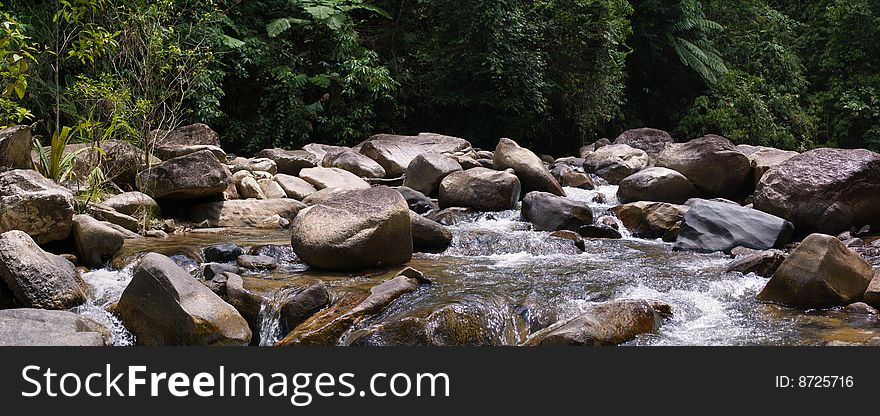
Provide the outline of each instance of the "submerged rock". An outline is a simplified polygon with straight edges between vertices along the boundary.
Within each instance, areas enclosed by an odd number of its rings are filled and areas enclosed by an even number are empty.
[[[65,311],[34,309],[9,309],[0,311],[0,346],[36,346],[93,347],[105,345],[104,339],[101,333],[95,331],[91,325],[78,315],[71,312]]]
[[[0,233],[12,230],[20,230],[25,232],[29,235],[39,244],[66,239],[70,233],[74,211],[74,198],[71,192],[33,170],[12,170],[0,173]]]
[[[766,250],[757,252],[736,260],[727,267],[726,272],[739,272],[744,274],[753,273],[762,277],[771,277],[781,265],[787,256],[779,250]]]
[[[479,211],[500,211],[513,209],[520,198],[521,188],[520,180],[512,173],[505,171],[498,171],[486,168],[475,168],[464,171],[454,172],[444,178],[440,185],[439,198],[440,208],[457,207],[472,208]]]
[[[794,230],[791,223],[781,218],[757,210],[723,202],[702,200],[692,204],[684,216],[680,231],[673,249],[711,253],[718,251],[727,253],[739,246],[760,250],[765,250],[783,245],[791,241]]]
[[[552,231],[565,230],[576,231],[586,225],[593,224],[592,209],[586,204],[544,192],[529,192],[523,200],[522,207],[522,215],[524,219],[530,222],[536,231]]]
[[[584,238],[597,239],[619,239],[623,237],[619,230],[604,224],[590,224],[578,228],[578,234]]]
[[[83,285],[72,263],[62,257],[43,251],[30,236],[21,231],[15,230],[0,234],[0,277],[15,296],[18,302],[25,307],[44,309],[68,309],[82,304],[85,300]]]
[[[657,166],[664,167],[680,172],[692,182],[696,188],[711,197],[719,197],[732,198],[739,196],[746,190],[751,172],[751,163],[746,155],[742,153],[726,138],[714,135],[709,135],[684,143],[667,145],[657,159]]]
[[[662,313],[670,311],[672,307],[656,302],[650,302],[643,300],[625,300],[608,302],[589,307],[586,312],[568,321],[559,322],[533,334],[525,341],[524,345],[531,346],[590,346],[617,345],[631,340],[640,334],[653,333],[661,326],[663,319]]]
[[[498,170],[513,169],[521,184],[523,193],[534,192],[544,192],[559,196],[565,196],[565,192],[538,156],[528,149],[521,147],[514,141],[503,137],[497,145],[493,157],[493,168]]]

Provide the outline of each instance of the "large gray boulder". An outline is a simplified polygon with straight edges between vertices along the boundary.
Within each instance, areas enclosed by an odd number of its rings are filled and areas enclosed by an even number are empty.
[[[459,138],[430,133],[421,133],[416,136],[404,136],[384,134],[375,135],[358,145],[354,149],[376,161],[385,169],[387,177],[399,177],[405,174],[411,161],[421,154],[430,152],[462,155],[474,153],[471,145],[467,140]]]
[[[802,241],[798,246],[779,267],[765,287],[758,295],[759,301],[772,302],[800,308],[821,308],[847,305],[861,300],[874,275],[872,267],[856,253],[849,249],[835,237],[821,234],[812,234]]]
[[[248,200],[234,200],[213,202],[200,204],[189,210],[189,219],[194,222],[199,223],[206,221],[213,227],[244,228],[256,227],[266,219],[277,215],[286,220],[291,221],[305,206],[302,202],[292,199],[278,199],[260,200],[250,199]]]
[[[314,186],[318,191],[327,188],[356,189],[368,189],[370,186],[366,181],[354,174],[343,169],[335,168],[317,167],[302,169],[299,177]]]
[[[99,268],[112,258],[121,248],[126,237],[125,233],[119,231],[110,224],[99,221],[87,215],[75,215],[73,221],[72,234],[80,263],[91,268]]]
[[[384,178],[386,174],[385,169],[375,161],[364,155],[349,149],[342,148],[328,151],[322,160],[321,167],[330,167],[342,169],[350,172],[360,177],[369,178]]]
[[[254,156],[257,158],[270,159],[276,164],[277,172],[281,174],[291,175],[295,176],[300,174],[301,169],[317,167],[320,161],[316,156],[311,153],[304,150],[265,149],[259,152]]]
[[[410,261],[413,253],[410,211],[406,202],[399,192],[384,186],[342,193],[324,202],[301,211],[292,224],[292,247],[299,258],[311,267],[340,270],[354,270],[399,265]]]
[[[617,145],[624,144],[636,149],[642,150],[652,158],[656,158],[664,149],[667,143],[671,143],[674,141],[670,134],[662,130],[650,128],[640,128],[628,130],[624,132],[614,140],[613,144]]]
[[[134,191],[119,194],[102,201],[103,204],[125,215],[141,215],[148,214],[154,216],[161,216],[161,210],[157,202],[150,196],[140,192]]]
[[[544,192],[529,192],[523,200],[522,207],[522,217],[531,223],[536,231],[552,231],[565,230],[576,231],[586,225],[592,224],[593,218],[591,209],[587,204]]]
[[[168,160],[156,166],[142,172],[138,176],[138,187],[140,191],[154,198],[173,199],[192,199],[220,194],[226,191],[232,175],[228,167],[219,161],[213,153],[207,150],[203,150],[188,155]]]
[[[650,166],[650,160],[647,154],[642,150],[633,148],[624,144],[610,145],[604,146],[585,156],[584,161],[584,170],[588,173],[593,173],[601,177],[612,184],[618,184],[621,180]]]
[[[15,230],[0,234],[0,276],[20,304],[26,307],[63,310],[78,306],[85,301],[82,283],[78,276],[73,264],[61,257],[44,251],[24,232]]]
[[[627,177],[620,182],[617,194],[619,200],[623,203],[639,201],[647,201],[666,202],[674,204],[682,204],[691,198],[697,197],[699,193],[691,182],[685,176],[678,172],[667,168],[659,167],[653,167],[641,171]]]
[[[46,310],[22,308],[16,309],[0,310],[0,346],[15,346],[19,347],[44,346],[85,347],[99,347],[105,345],[102,334],[94,331],[93,327],[79,316],[69,311]]]
[[[457,160],[445,154],[435,153],[424,153],[413,159],[406,171],[406,177],[403,185],[427,195],[432,195],[436,193],[442,180],[448,175],[454,172],[463,170],[461,166]]]
[[[824,149],[812,150],[791,158],[767,171],[759,182],[753,201],[755,208],[784,218],[794,223],[800,233],[818,232],[836,235],[853,227],[860,228],[866,224],[880,230],[880,154],[866,150]]]
[[[73,204],[74,200],[71,192],[33,170],[12,170],[0,173],[0,233],[12,230],[21,230],[27,233],[39,244],[67,238],[71,229],[74,212]]]
[[[142,258],[134,271],[134,276],[124,291],[115,309],[124,324],[137,338],[139,344],[160,346],[175,345],[248,345],[252,335],[247,323],[235,308],[228,304],[166,256],[150,252]]]
[[[699,200],[690,205],[690,209],[684,215],[683,222],[674,249],[709,253],[718,251],[728,253],[733,249],[740,246],[757,250],[765,250],[776,247],[780,247],[791,240],[794,230],[791,223],[783,219],[754,209],[717,201]]]
[[[582,314],[572,319],[554,324],[531,335],[524,344],[528,346],[592,346],[617,345],[631,340],[641,334],[647,334],[655,332],[662,324],[665,313],[671,310],[670,305],[655,301],[635,300],[623,300],[603,303],[591,306]]]
[[[173,130],[155,130],[151,132],[154,148],[161,152],[161,149],[194,146],[214,146],[219,148],[221,145],[218,134],[205,124],[199,123],[180,127]]]
[[[31,157],[31,150],[33,146],[33,140],[30,127],[26,126],[13,126],[0,130],[0,168],[19,169],[28,169],[33,168]]]
[[[505,138],[501,138],[498,143],[493,156],[493,168],[497,170],[513,169],[521,183],[523,192],[528,193],[533,191],[550,193],[559,196],[565,196],[565,192],[546,166],[541,158],[528,149],[520,147],[515,141]]]
[[[521,191],[521,184],[517,176],[508,171],[498,171],[486,168],[474,168],[463,171],[453,172],[441,181],[439,192],[439,208],[458,207],[472,208],[479,211],[500,211],[513,209],[520,197]]]
[[[708,135],[685,143],[677,144],[672,143],[668,144],[658,157],[656,165],[678,171],[690,180],[697,189],[711,197],[735,198],[742,195],[748,188],[751,171],[751,163],[746,155],[741,152],[726,138],[715,135]]]
[[[753,181],[756,188],[764,174],[771,168],[779,165],[795,156],[799,155],[799,152],[789,151],[766,147],[759,147],[747,155],[753,168]],[[736,146],[741,150],[741,146]]]

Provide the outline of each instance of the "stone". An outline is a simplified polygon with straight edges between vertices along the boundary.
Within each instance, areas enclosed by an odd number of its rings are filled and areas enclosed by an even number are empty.
[[[497,171],[485,168],[475,168],[464,171],[454,172],[444,178],[441,182],[439,193],[439,208],[456,207],[472,208],[479,211],[500,211],[514,209],[521,193],[521,183],[517,176],[507,171]]]
[[[844,307],[844,312],[851,314],[862,315],[876,315],[880,314],[878,310],[863,302],[858,302],[851,304]]]
[[[413,211],[410,211],[413,245],[414,251],[423,252],[441,252],[447,249],[452,241],[453,237],[447,227],[432,220],[428,219]]]
[[[0,130],[0,168],[17,169],[30,169],[34,167],[31,160],[31,150],[34,145],[30,126],[13,126]]]
[[[307,168],[313,168],[317,166],[321,159],[319,159],[313,154],[303,150],[266,149],[259,152],[255,155],[256,158],[269,159],[276,163],[277,173],[295,176],[299,175],[301,170]]]
[[[275,180],[286,194],[288,198],[296,199],[301,201],[318,190],[314,186],[302,179],[297,177],[284,174],[279,174],[275,176]]]
[[[312,194],[305,198],[302,202],[307,206],[312,206],[317,205],[323,203],[332,198],[344,193],[351,191],[351,189],[339,188],[325,188]]]
[[[227,189],[231,176],[230,170],[223,164],[209,151],[205,150],[168,160],[138,174],[138,187],[140,191],[154,198],[175,199],[192,199],[221,194]]]
[[[760,147],[748,155],[752,168],[754,184],[756,188],[764,174],[771,168],[779,165],[795,156],[799,155],[799,152],[789,151],[766,147]]]
[[[704,200],[694,203],[684,215],[683,223],[673,249],[709,253],[718,251],[728,253],[734,248],[740,246],[760,250],[765,250],[782,246],[790,241],[795,231],[791,223],[781,218],[753,209],[720,202]]]
[[[210,145],[187,145],[189,146],[167,147],[159,147],[154,149],[154,155],[162,160],[166,160],[194,153],[199,151],[206,150],[212,152],[217,158],[221,162],[225,163],[227,160],[227,155],[225,151],[218,146]]]
[[[437,153],[425,153],[415,157],[408,167],[403,185],[427,195],[432,195],[437,193],[441,180],[451,173],[463,170],[458,161],[448,155]]]
[[[93,268],[99,268],[112,258],[119,251],[123,245],[126,235],[107,225],[87,215],[75,215],[73,221],[72,234],[81,264]]]
[[[531,223],[536,231],[550,231],[565,230],[576,231],[583,226],[592,224],[593,218],[591,209],[587,204],[544,192],[529,192],[523,200],[522,207],[522,215],[525,220]]]
[[[207,247],[204,250],[204,258],[206,262],[226,263],[235,261],[238,257],[244,254],[243,248],[233,243],[228,243],[224,244],[220,244]]]
[[[636,149],[624,144],[613,145],[605,146],[591,153],[584,158],[584,170],[588,173],[593,173],[601,177],[613,185],[617,184],[625,178],[638,172],[650,166],[650,160],[647,154],[643,150]]]
[[[286,334],[292,331],[301,324],[321,310],[330,305],[331,298],[329,293],[324,284],[319,282],[296,292],[291,296],[283,301],[279,308],[279,315],[282,333]]]
[[[554,232],[550,234],[550,237],[571,241],[576,247],[582,251],[585,251],[586,247],[583,239],[577,232],[566,230],[560,230]]]
[[[562,174],[560,182],[563,187],[570,187],[588,190],[592,190],[596,187],[595,183],[590,175],[583,173],[570,171],[572,172],[566,172]]]
[[[751,170],[751,163],[746,155],[742,153],[726,138],[715,135],[708,135],[701,138],[678,144],[668,144],[658,157],[656,165],[678,171],[690,180],[698,190],[711,197],[735,198],[745,193],[749,185]]]
[[[0,233],[12,230],[21,230],[27,233],[39,244],[66,239],[70,233],[74,211],[74,198],[71,192],[50,180],[45,178],[34,170],[13,170],[0,173]]]
[[[431,199],[420,192],[405,186],[402,186],[395,189],[404,197],[411,210],[419,214],[424,214],[435,208],[435,206]]]
[[[336,150],[348,150],[352,148],[341,146],[329,145],[323,144],[311,143],[303,146],[301,151],[308,153],[313,158],[317,161],[319,165],[328,152]]]
[[[248,345],[252,335],[247,323],[238,311],[178,266],[168,257],[155,253],[147,253],[135,268],[133,278],[122,294],[115,310],[124,324],[137,338],[139,344],[168,346],[177,345]]]
[[[115,210],[120,213],[131,216],[138,216],[149,215],[155,217],[161,217],[162,213],[160,207],[156,201],[148,195],[136,191],[120,193],[101,202],[103,204]]]
[[[753,273],[762,277],[771,277],[788,256],[777,250],[764,250],[743,257],[734,261],[727,267],[726,272],[739,272],[745,274]]]
[[[273,160],[266,158],[252,158],[250,159],[239,157],[229,161],[229,167],[231,172],[247,171],[253,173],[263,171],[268,172],[272,175],[278,174],[278,170],[277,166]]]
[[[618,145],[623,144],[644,151],[650,158],[655,159],[663,151],[667,143],[673,143],[673,139],[670,134],[662,130],[650,128],[641,128],[628,130],[624,132],[614,140],[613,144]]]
[[[836,237],[820,234],[812,234],[801,242],[776,271],[771,279],[757,297],[760,301],[777,303],[789,306],[808,309],[846,305],[861,300],[874,275],[871,265],[854,252],[844,246]]]
[[[466,156],[452,156],[459,164],[463,170],[465,170],[477,167],[482,167],[482,164],[476,159],[472,157]]]
[[[591,224],[580,227],[577,231],[579,235],[585,238],[598,239],[619,239],[623,237],[620,231],[607,225],[599,224]]]
[[[219,147],[221,146],[219,135],[208,126],[200,123],[180,127],[170,131],[166,130],[155,130],[151,132],[151,137],[153,141],[153,146],[157,151],[162,152],[157,149],[171,149],[179,147],[205,145]]]
[[[561,186],[547,168],[542,160],[530,150],[521,147],[513,140],[501,138],[494,153],[493,167],[498,170],[513,169],[521,184],[523,193],[536,192],[545,192],[564,197],[565,193]]]
[[[357,146],[354,149],[376,161],[386,170],[386,177],[398,177],[403,176],[412,160],[421,154],[430,152],[474,156],[471,144],[466,140],[459,138],[430,133],[421,133],[416,136],[405,136],[382,134],[373,136]]]
[[[342,169],[364,178],[384,178],[386,174],[385,169],[375,161],[364,155],[349,149],[342,149],[328,151],[322,160],[321,167],[330,167]]]
[[[290,220],[296,216],[299,211],[306,207],[302,202],[291,199],[273,199],[271,200],[236,200],[213,202],[200,204],[189,210],[189,219],[196,223],[207,222],[210,227],[238,228],[248,228],[255,227],[265,219],[277,215],[284,219]]]
[[[685,176],[678,172],[667,168],[659,167],[645,169],[627,177],[620,181],[617,196],[622,203],[641,201],[666,202],[674,204],[682,204],[691,198],[699,196],[698,192],[692,183]]]
[[[681,222],[689,207],[681,205],[657,202],[636,202],[622,205],[612,208],[612,212],[620,219],[624,226],[632,232],[634,236],[651,239],[662,237]]]
[[[582,314],[572,319],[554,324],[533,334],[525,341],[524,345],[531,346],[590,346],[617,345],[631,340],[642,334],[653,333],[660,327],[663,321],[662,311],[672,309],[667,305],[660,306],[644,300],[622,300],[607,302],[591,306]]]
[[[105,345],[104,339],[101,333],[95,331],[92,326],[77,314],[67,311],[22,308],[16,309],[0,310],[0,347],[8,347],[12,346],[21,347],[51,346],[60,347],[100,347]]]
[[[874,228],[880,227],[880,154],[866,150],[832,149],[822,148],[812,150],[791,158],[767,171],[760,181],[754,195],[753,202],[755,208],[792,221],[800,234],[818,232],[836,235],[853,227],[857,228],[868,225]]]
[[[323,310],[312,316],[299,325],[275,345],[280,346],[307,345],[334,345],[338,343],[340,338],[349,328],[365,319],[382,311],[402,295],[415,291],[420,285],[430,283],[420,272],[411,268],[407,268],[392,279],[377,285],[368,291],[356,292],[348,295],[336,302],[328,308]]]
[[[241,180],[237,187],[238,192],[240,199],[254,199],[265,200],[267,198],[262,188],[256,179],[251,176],[244,176]]]
[[[336,168],[331,168],[317,167],[303,169],[300,173],[300,178],[311,184],[318,190],[329,188],[356,189],[367,189],[371,187],[366,181],[350,172]]]
[[[353,270],[400,265],[410,261],[413,252],[410,211],[401,193],[384,186],[380,186],[371,189],[355,190],[341,194],[324,202],[301,211],[292,224],[292,246],[298,257],[309,266],[326,269]]]
[[[870,305],[876,308],[880,308],[880,268],[874,272],[874,275],[865,292],[863,298],[864,301]]]
[[[202,272],[203,276],[206,280],[210,280],[217,276],[221,275],[224,273],[230,273],[237,274],[241,271],[237,266],[229,264],[217,263],[208,263],[203,266]]]
[[[15,296],[19,304],[25,307],[32,308],[60,310],[70,309],[83,303],[86,299],[82,283],[73,264],[62,257],[43,251],[30,236],[22,231],[14,230],[0,234],[0,277]]]
[[[241,255],[235,260],[239,267],[252,270],[273,270],[277,268],[278,264],[277,260],[271,257],[265,256]]]
[[[287,198],[287,194],[285,190],[273,179],[260,179],[258,182],[260,188],[267,199],[283,199]]]
[[[425,214],[424,214],[426,218],[446,226],[451,226],[467,220],[468,216],[476,211],[470,208],[458,207],[452,207],[439,210],[433,210]]]
[[[225,292],[226,298],[229,303],[242,317],[247,322],[249,330],[253,334],[251,340],[251,345],[260,345],[260,336],[262,320],[261,311],[268,300],[258,294],[244,288],[244,281],[240,275],[228,272],[221,275],[221,280],[225,280]]]

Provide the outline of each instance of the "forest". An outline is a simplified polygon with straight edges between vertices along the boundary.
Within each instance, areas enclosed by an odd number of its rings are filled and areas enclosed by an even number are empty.
[[[466,138],[476,145],[491,146],[502,136],[544,152],[571,154],[580,146],[636,126],[665,129],[681,142],[709,133],[721,134],[737,144],[761,145],[801,151],[817,147],[880,148],[880,0],[494,0],[490,1],[424,0],[0,0],[0,125],[30,124],[47,143],[86,143],[114,139],[142,143],[155,131],[201,121],[219,132],[224,148],[246,155],[271,147],[296,148],[311,142],[353,145],[379,132],[412,134],[429,131]]]

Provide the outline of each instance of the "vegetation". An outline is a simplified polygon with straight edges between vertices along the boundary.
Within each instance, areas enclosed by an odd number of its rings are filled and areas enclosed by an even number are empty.
[[[601,137],[615,137],[622,129],[647,126],[666,129],[682,140],[708,133],[722,134],[735,142],[802,150],[818,146],[862,147],[880,150],[880,31],[880,3],[873,0],[818,0],[807,3],[789,0],[411,0],[0,0],[0,125],[35,123],[41,135],[59,143],[125,140],[140,145],[149,164],[151,130],[170,130],[184,123],[206,122],[219,132],[227,150],[246,153],[269,147],[295,148],[309,142],[354,144],[375,133],[433,131],[470,138],[477,145],[490,146],[501,136],[509,136],[543,151],[567,152]]]

